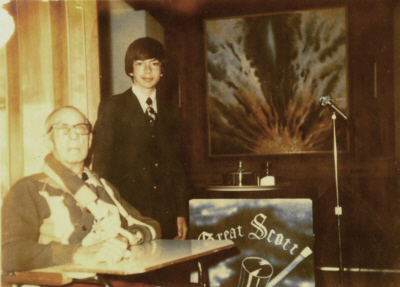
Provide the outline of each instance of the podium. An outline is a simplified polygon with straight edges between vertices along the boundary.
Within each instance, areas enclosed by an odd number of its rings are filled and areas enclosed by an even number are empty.
[[[262,267],[268,264],[272,269],[270,276],[264,283],[275,282],[277,286],[299,286],[306,283],[307,286],[315,286],[314,263],[313,200],[315,196],[314,192],[296,188],[289,185],[281,185],[272,187],[240,186],[214,186],[202,188],[197,191],[189,202],[190,216],[190,238],[195,239],[216,241],[221,240],[232,240],[239,251],[236,255],[216,264],[209,269],[210,286],[253,286],[258,273],[262,272]],[[246,272],[253,275],[249,276],[243,273],[243,269],[249,269],[245,266],[250,258],[257,258],[261,265],[260,269],[253,266]],[[312,251],[305,258],[301,255],[304,250]],[[273,280],[278,276],[282,278],[279,283]],[[286,271],[289,266],[290,272]]]

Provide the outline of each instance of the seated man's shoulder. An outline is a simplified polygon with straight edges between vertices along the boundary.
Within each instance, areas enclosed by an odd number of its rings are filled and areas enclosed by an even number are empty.
[[[12,186],[10,191],[14,191],[30,189],[36,189],[43,186],[44,183],[48,180],[48,176],[46,174],[42,173],[39,173],[28,176],[27,176],[19,180]]]
[[[22,178],[15,183],[15,185],[27,184],[32,183],[38,182],[42,182],[48,179],[49,178],[46,174],[42,173],[39,173],[35,174],[28,176]]]
[[[2,204],[2,213],[5,210],[11,210],[25,206],[28,201],[32,202],[41,199],[40,192],[46,184],[47,179],[48,177],[44,174],[36,174],[29,176],[25,177],[19,180],[14,184],[12,186],[8,193],[4,196]]]

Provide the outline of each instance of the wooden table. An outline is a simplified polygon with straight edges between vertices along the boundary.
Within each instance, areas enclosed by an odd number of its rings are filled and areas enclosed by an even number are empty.
[[[106,282],[102,282],[102,278],[97,275],[102,274],[127,275],[139,274],[195,259],[198,260],[199,276],[200,286],[208,286],[208,270],[204,271],[200,260],[205,256],[234,247],[234,243],[230,240],[209,240],[205,241],[201,240],[156,240],[151,242],[131,247],[131,257],[111,265],[103,263],[92,265],[87,265],[69,264],[34,270],[13,273],[2,276],[3,286],[9,286],[12,284],[26,284],[59,286],[71,283],[75,279],[91,278],[101,285],[108,286]]]

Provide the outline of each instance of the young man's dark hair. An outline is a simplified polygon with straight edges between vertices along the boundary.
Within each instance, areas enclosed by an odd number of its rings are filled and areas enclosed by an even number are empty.
[[[126,52],[125,59],[125,71],[128,76],[133,72],[133,62],[138,61],[136,60],[156,59],[160,61],[162,65],[166,57],[165,56],[163,46],[160,42],[152,38],[148,37],[143,37],[145,38],[140,38],[131,43]]]

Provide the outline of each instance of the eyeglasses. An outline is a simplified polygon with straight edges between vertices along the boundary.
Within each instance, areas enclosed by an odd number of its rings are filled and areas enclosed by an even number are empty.
[[[88,135],[91,131],[90,125],[89,124],[81,123],[79,124],[74,125],[62,124],[55,124],[51,125],[51,126],[47,133],[49,133],[54,129],[57,134],[60,135],[68,135],[70,134],[71,128],[73,128],[75,133],[79,135]]]
[[[149,68],[153,70],[159,70],[161,67],[161,62],[158,60],[136,60],[134,63],[134,67],[141,68],[142,68],[146,67],[146,63],[150,64],[149,65]]]

